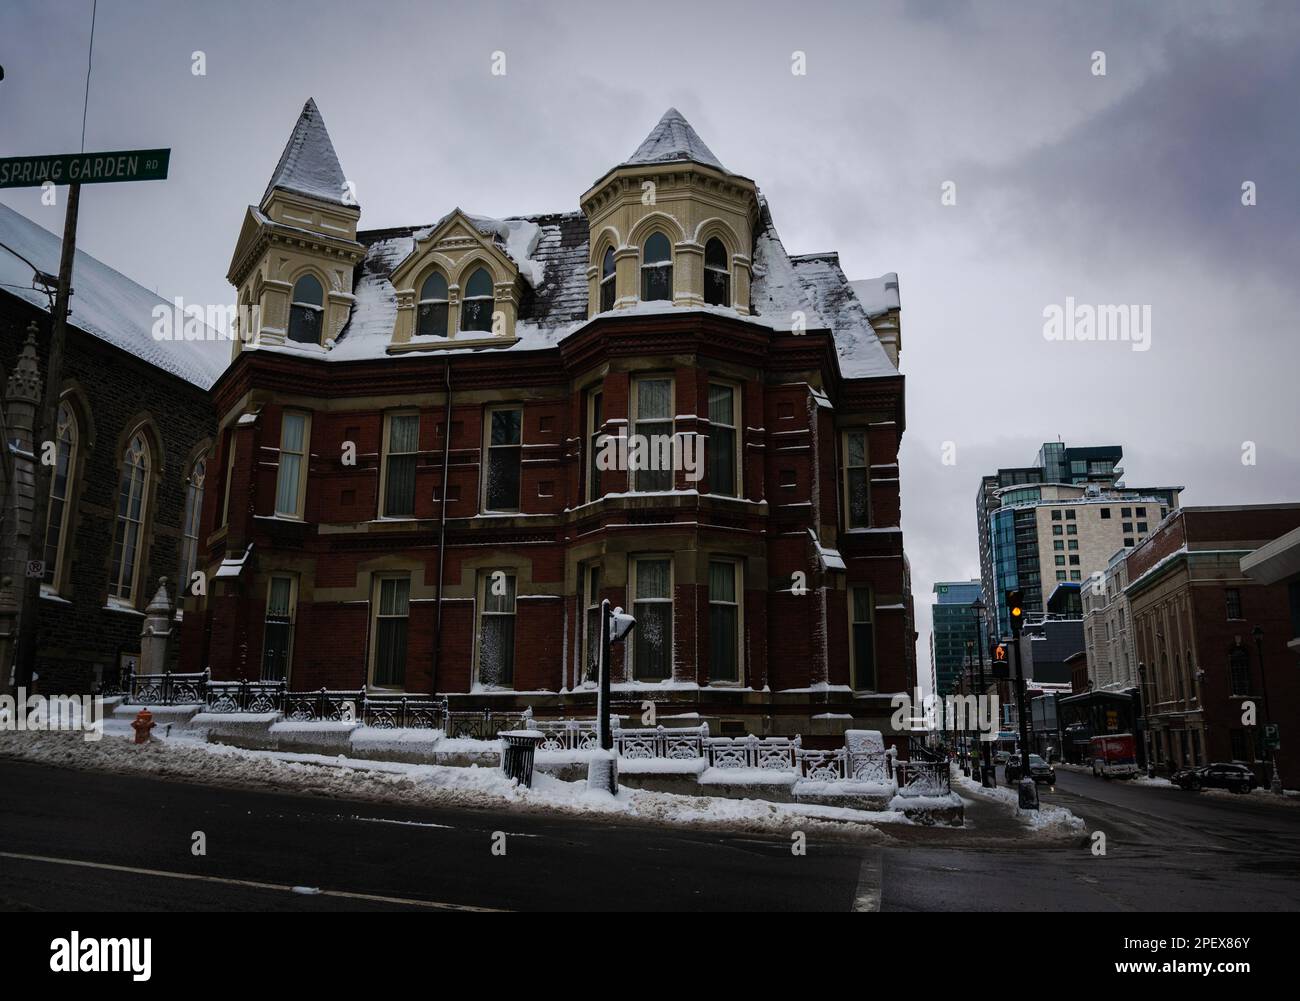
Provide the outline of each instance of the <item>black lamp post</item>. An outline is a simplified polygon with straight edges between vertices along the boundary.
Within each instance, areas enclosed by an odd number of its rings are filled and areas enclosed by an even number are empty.
[[[1144,741],[1148,778],[1155,778],[1152,737],[1150,726],[1149,702],[1146,679],[1146,668],[1144,662],[1139,662],[1138,669],[1140,684],[1140,696],[1143,719]]]
[[[1259,665],[1264,702],[1265,723],[1272,723],[1263,653],[1263,640],[1264,632],[1261,626],[1256,625],[1251,632],[1256,644],[1257,657]],[[1270,791],[1278,795],[1282,795],[1283,787],[1278,768],[1276,747],[1270,749],[1272,768],[1272,774],[1270,784]]]

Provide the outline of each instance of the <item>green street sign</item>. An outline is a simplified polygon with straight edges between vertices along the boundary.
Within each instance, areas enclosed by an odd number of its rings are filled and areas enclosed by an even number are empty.
[[[21,187],[39,187],[49,181],[57,185],[155,180],[166,179],[171,149],[163,149],[45,155],[0,158],[0,188]]]
[[[1280,725],[1275,723],[1266,723],[1263,728],[1263,743],[1266,750],[1280,750]]]

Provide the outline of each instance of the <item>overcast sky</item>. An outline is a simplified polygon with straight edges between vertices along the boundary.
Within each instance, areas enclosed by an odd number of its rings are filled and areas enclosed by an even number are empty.
[[[1300,9],[1294,3],[766,2],[677,4],[302,2],[100,0],[85,149],[173,148],[167,182],[90,186],[83,196],[78,245],[158,293],[200,303],[231,301],[224,277],[246,205],[258,200],[305,98],[315,96],[369,228],[432,222],[454,206],[492,216],[572,209],[594,179],[633,150],[669,105],[679,107],[726,167],[758,181],[790,253],[836,250],[850,279],[899,272],[908,417],[902,459],[903,524],[918,608],[918,662],[926,675],[932,582],[978,576],[974,499],[981,473],[1031,462],[1041,441],[1123,445],[1129,485],[1186,485],[1185,504],[1300,501],[1300,190]],[[91,0],[4,0],[0,20],[5,75],[0,85],[0,155],[71,152],[80,147]],[[1075,303],[1151,306],[1150,350],[1123,343],[1052,342],[1043,337],[1045,307]],[[63,209],[41,206],[37,190],[5,190],[0,199],[56,232]],[[806,76],[790,72],[794,51],[806,53]],[[1257,205],[1242,205],[1244,182],[1255,182]],[[944,182],[955,184],[956,205],[941,204]],[[491,74],[495,51],[505,53],[505,76]],[[1241,462],[1246,441],[1255,442],[1256,464]],[[942,463],[944,442],[955,444],[955,465]],[[203,52],[206,75],[193,75],[194,53]]]

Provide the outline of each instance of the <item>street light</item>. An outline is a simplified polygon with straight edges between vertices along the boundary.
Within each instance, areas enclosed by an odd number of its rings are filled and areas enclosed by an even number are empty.
[[[1261,683],[1264,699],[1265,724],[1272,724],[1263,654],[1263,640],[1264,632],[1261,626],[1256,625],[1252,631],[1252,635],[1255,640],[1261,679]],[[1276,745],[1270,749],[1272,765],[1272,775],[1270,783],[1270,791],[1278,795],[1284,793],[1277,762]]]

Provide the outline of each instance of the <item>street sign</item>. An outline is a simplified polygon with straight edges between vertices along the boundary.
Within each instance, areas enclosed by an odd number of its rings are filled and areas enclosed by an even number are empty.
[[[28,560],[26,566],[26,576],[29,578],[43,578],[45,574],[45,563],[41,560]]]
[[[0,188],[19,187],[39,187],[49,181],[57,185],[155,180],[166,179],[171,150],[161,149],[27,156],[0,158]]]
[[[1280,725],[1276,723],[1265,723],[1263,729],[1263,740],[1264,748],[1268,750],[1280,750]]]

